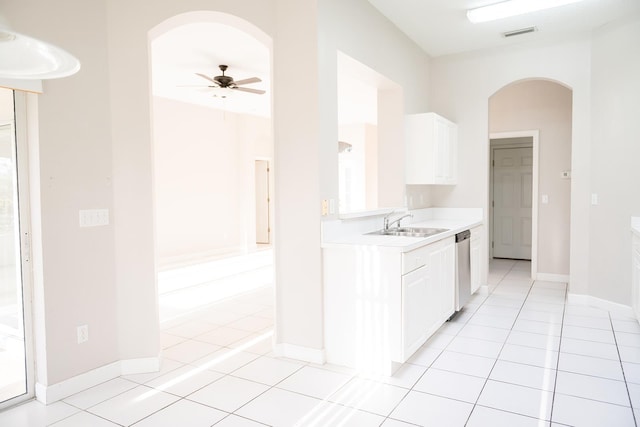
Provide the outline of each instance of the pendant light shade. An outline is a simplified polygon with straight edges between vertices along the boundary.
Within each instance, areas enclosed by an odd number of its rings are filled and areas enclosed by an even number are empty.
[[[72,55],[56,46],[16,32],[9,28],[2,16],[0,16],[0,78],[13,79],[49,79],[65,77],[76,73],[80,68],[80,62]]]

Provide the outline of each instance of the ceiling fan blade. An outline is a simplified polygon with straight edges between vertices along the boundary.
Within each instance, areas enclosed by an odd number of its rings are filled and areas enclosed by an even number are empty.
[[[232,89],[234,90],[246,92],[257,94],[263,94],[267,91],[262,90],[247,88],[236,87]]]
[[[254,77],[245,79],[242,80],[234,81],[234,84],[239,85],[244,85],[253,83],[257,83],[263,81],[259,78],[257,77]]]
[[[199,73],[195,73],[196,75],[201,77],[217,85],[217,82],[212,78],[206,75]]]

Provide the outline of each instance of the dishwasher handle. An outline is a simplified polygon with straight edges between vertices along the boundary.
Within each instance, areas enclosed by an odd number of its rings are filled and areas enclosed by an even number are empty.
[[[470,234],[471,236],[470,230],[465,230],[461,232],[456,234],[455,237],[455,242],[458,243],[465,240],[470,239]]]

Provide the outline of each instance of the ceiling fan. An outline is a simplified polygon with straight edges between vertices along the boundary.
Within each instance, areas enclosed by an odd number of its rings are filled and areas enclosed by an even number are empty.
[[[264,90],[241,87],[243,85],[261,82],[262,81],[258,76],[236,81],[231,76],[225,75],[225,71],[228,69],[228,65],[219,65],[220,70],[222,71],[222,75],[216,76],[212,78],[204,74],[194,73],[214,84],[212,85],[208,85],[209,88],[219,88],[228,89],[251,93],[258,94],[265,94]]]

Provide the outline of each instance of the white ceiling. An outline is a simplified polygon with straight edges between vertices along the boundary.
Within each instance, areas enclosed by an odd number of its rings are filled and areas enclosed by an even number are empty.
[[[370,0],[368,1],[412,39],[427,53],[432,57],[498,47],[529,41],[545,41],[558,40],[587,33],[610,22],[640,13],[640,0],[588,0],[547,10],[491,22],[473,24],[466,19],[466,10],[503,1],[496,0]],[[538,27],[537,32],[505,39],[501,33],[531,26]]]
[[[152,90],[154,95],[181,101],[234,112],[245,113],[267,117],[270,115],[271,98],[270,89],[270,72],[269,49],[262,43],[246,33],[233,27],[217,23],[200,22],[182,25],[166,32],[152,41]],[[224,64],[230,66],[225,74],[239,80],[251,77],[259,77],[263,82],[247,85],[245,87],[266,90],[266,94],[260,95],[237,91],[232,91],[231,95],[225,99],[213,97],[214,90],[206,87],[212,83],[193,73],[201,73],[211,77],[221,74],[219,64]]]
[[[264,44],[248,34],[231,26],[210,22],[187,23],[168,31],[152,41],[152,89],[154,95],[229,111],[269,117],[271,107],[269,50]],[[493,3],[499,0],[368,0],[372,5],[385,15],[432,57],[510,45],[528,41],[552,41],[587,33],[610,22],[640,13],[640,0],[589,0],[548,10],[486,23],[472,24],[466,18],[466,9]],[[213,97],[207,81],[193,73],[202,73],[212,77],[220,74],[219,64],[229,65],[227,74],[238,80],[256,76],[263,81],[246,87],[267,90],[264,96],[236,91],[226,99]],[[365,75],[360,75],[363,85],[347,81],[348,76],[339,84],[342,96],[354,91],[352,98],[367,98],[366,94],[371,94],[371,87],[379,87],[379,82],[368,81]],[[500,35],[504,32],[535,25],[540,31],[506,39]],[[360,111],[360,121],[372,122],[373,111],[354,105],[354,111]],[[356,116],[342,118],[341,122],[352,122]],[[341,115],[349,114],[345,108],[341,108]]]

